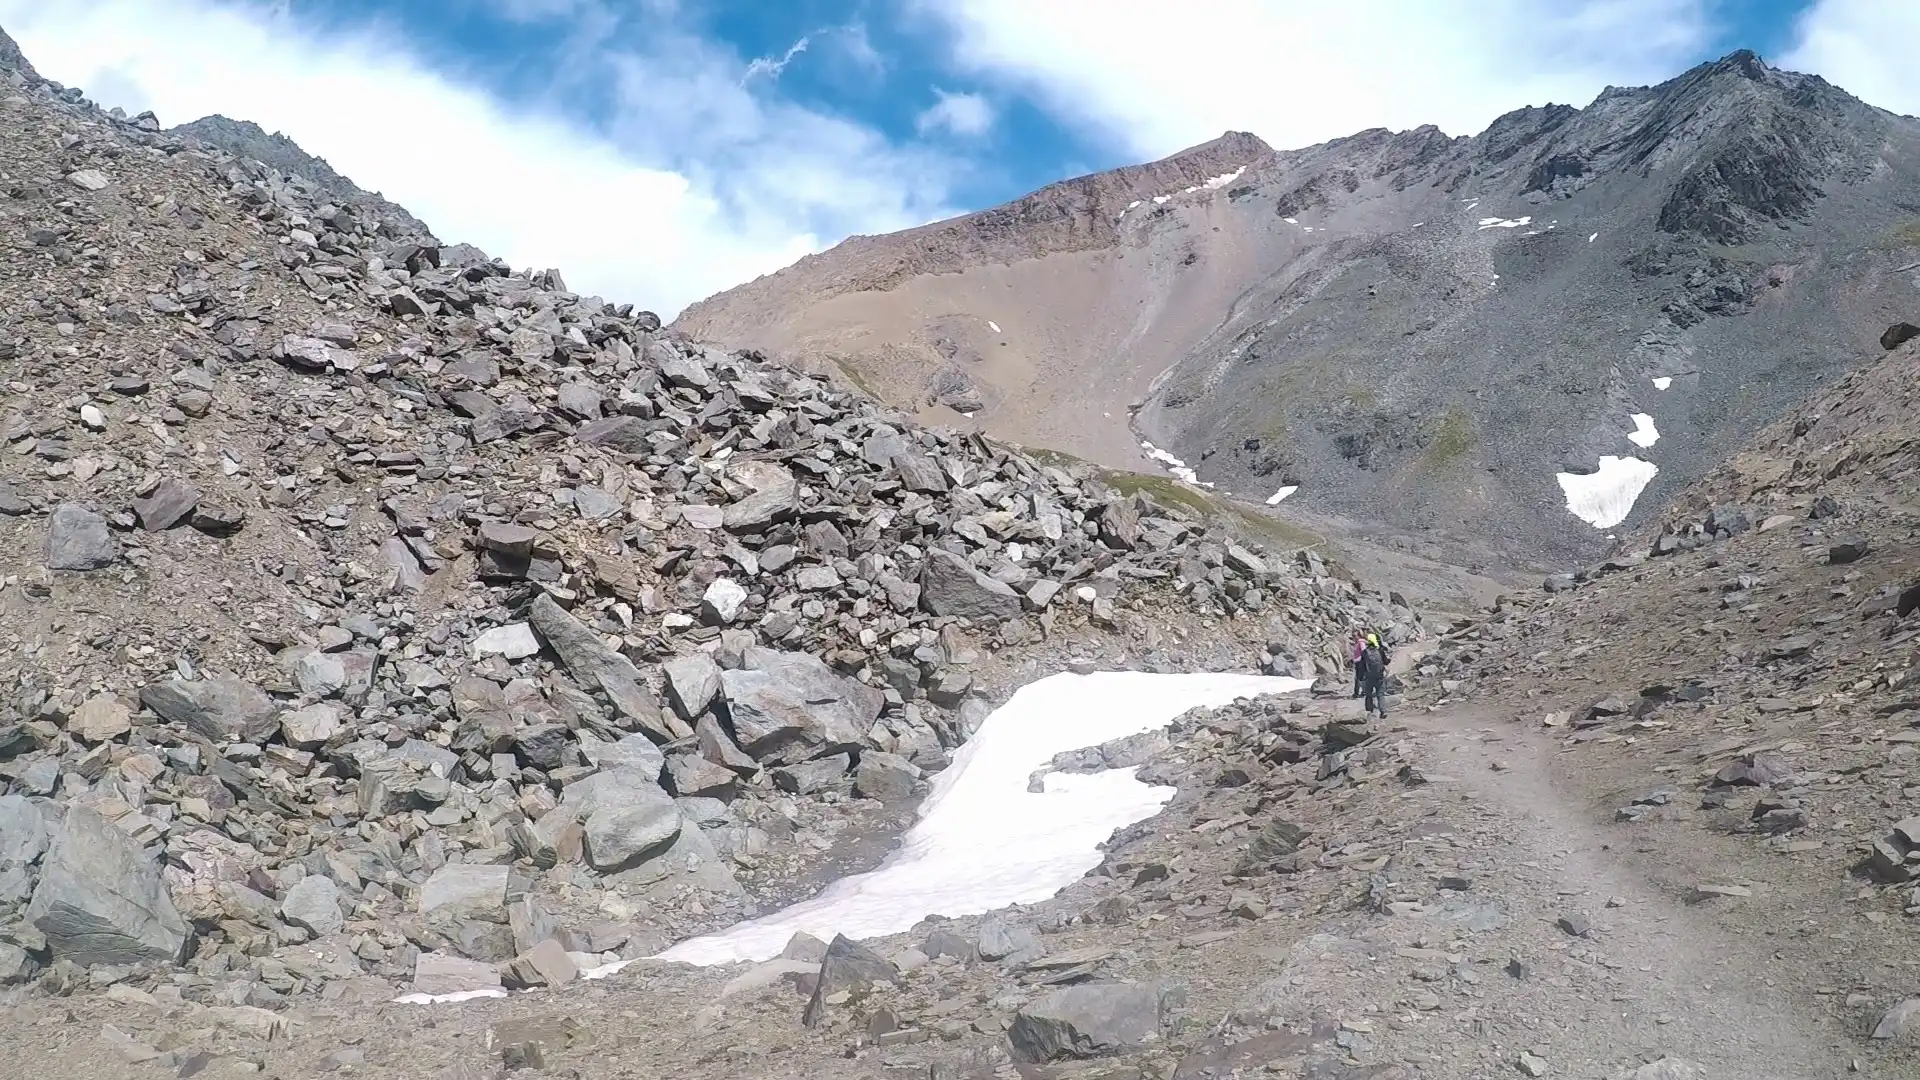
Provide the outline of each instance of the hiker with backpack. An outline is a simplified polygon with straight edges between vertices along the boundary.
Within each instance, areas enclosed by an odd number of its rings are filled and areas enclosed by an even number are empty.
[[[1364,698],[1363,707],[1366,712],[1376,712],[1381,718],[1385,718],[1384,685],[1388,667],[1391,661],[1388,649],[1377,634],[1368,632],[1356,669],[1362,687]]]

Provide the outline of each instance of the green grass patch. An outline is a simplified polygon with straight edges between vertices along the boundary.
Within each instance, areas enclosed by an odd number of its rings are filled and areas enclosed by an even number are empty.
[[[1903,246],[1920,247],[1920,218],[1905,223],[1895,228],[1892,235],[1895,243]]]
[[[1448,465],[1471,453],[1478,445],[1478,436],[1471,418],[1462,412],[1450,409],[1445,415],[1433,440],[1427,448],[1427,460],[1436,467]]]

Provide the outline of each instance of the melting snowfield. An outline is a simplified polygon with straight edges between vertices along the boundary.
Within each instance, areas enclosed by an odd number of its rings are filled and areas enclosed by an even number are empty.
[[[1185,482],[1199,487],[1211,489],[1216,485],[1209,482],[1199,481],[1196,471],[1187,466],[1183,460],[1149,442],[1143,441],[1140,444],[1148,458],[1162,464],[1170,474]]]
[[[1602,456],[1597,471],[1591,474],[1557,473],[1557,479],[1564,492],[1568,511],[1597,529],[1612,528],[1626,519],[1639,495],[1659,471],[1654,464],[1632,457]]]
[[[1266,500],[1266,505],[1276,505],[1295,493],[1298,489],[1298,485],[1288,485],[1280,488]]]
[[[866,939],[906,931],[928,915],[956,917],[1045,900],[1101,862],[1097,847],[1117,829],[1154,815],[1175,792],[1140,782],[1129,769],[1090,774],[1049,774],[1042,794],[1027,791],[1030,775],[1058,754],[1161,728],[1191,708],[1224,706],[1236,699],[1298,691],[1310,685],[1308,680],[1246,675],[1110,672],[1087,675],[1059,674],[1026,685],[992,715],[935,779],[918,821],[883,868],[837,881],[813,899],[713,935],[691,939],[660,953],[657,958],[702,966],[777,956],[795,932]]]

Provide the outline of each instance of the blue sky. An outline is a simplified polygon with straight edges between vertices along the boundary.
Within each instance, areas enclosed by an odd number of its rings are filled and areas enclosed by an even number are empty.
[[[81,87],[102,104],[157,111],[169,125],[216,111],[283,131],[351,177],[404,203],[447,239],[473,241],[519,265],[560,266],[574,287],[673,313],[686,303],[859,233],[887,231],[994,204],[1065,176],[1157,157],[1236,128],[1286,148],[1371,128],[1435,123],[1452,134],[1474,134],[1501,111],[1551,101],[1585,104],[1604,86],[1651,83],[1741,46],[1783,65],[1816,71],[1877,105],[1920,113],[1920,80],[1883,41],[1920,39],[1920,5],[1897,0],[1186,0],[526,0],[0,0],[0,20],[45,75]]]

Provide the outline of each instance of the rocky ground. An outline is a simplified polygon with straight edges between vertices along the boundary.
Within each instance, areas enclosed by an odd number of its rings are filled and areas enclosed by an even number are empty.
[[[1120,491],[1109,474],[915,424],[844,387],[664,331],[650,314],[569,293],[557,271],[521,272],[322,189],[40,80],[0,35],[0,234],[12,247],[0,283],[0,1046],[0,1076],[742,1077],[1481,1078],[1508,1075],[1647,1080],[1915,1075],[1920,1053],[1920,835],[1911,654],[1920,604],[1911,540],[1913,331],[1890,328],[1886,354],[1761,433],[1607,560],[1441,626],[1313,549],[1259,548],[1209,513],[1206,498]],[[1126,767],[1179,790],[1164,813],[1112,837],[1099,868],[1046,902],[860,943],[797,938],[775,962],[702,969],[639,958],[877,863],[934,776],[998,700],[1039,675],[1097,668],[1264,671],[1321,678],[1315,693],[1189,714],[1168,731],[1061,756],[1060,770]],[[1388,721],[1366,721],[1343,688],[1342,639],[1361,624],[1402,642]],[[1428,553],[1411,539],[1368,570],[1397,576]],[[510,992],[422,1006],[396,996]],[[1465,573],[1446,586],[1466,597],[1488,581]]]
[[[1193,509],[1115,490],[1087,467],[1049,465],[977,436],[923,430],[854,391],[663,331],[653,315],[569,292],[558,271],[519,272],[468,246],[442,244],[404,218],[139,118],[117,117],[18,65],[0,71],[0,226],[14,252],[0,272],[0,658],[0,985],[172,987],[198,1007],[255,1008],[548,983],[748,915],[878,859],[926,783],[1002,694],[1073,661],[1178,669],[1335,670],[1350,626],[1419,637],[1418,615],[1310,552],[1256,551]]]

